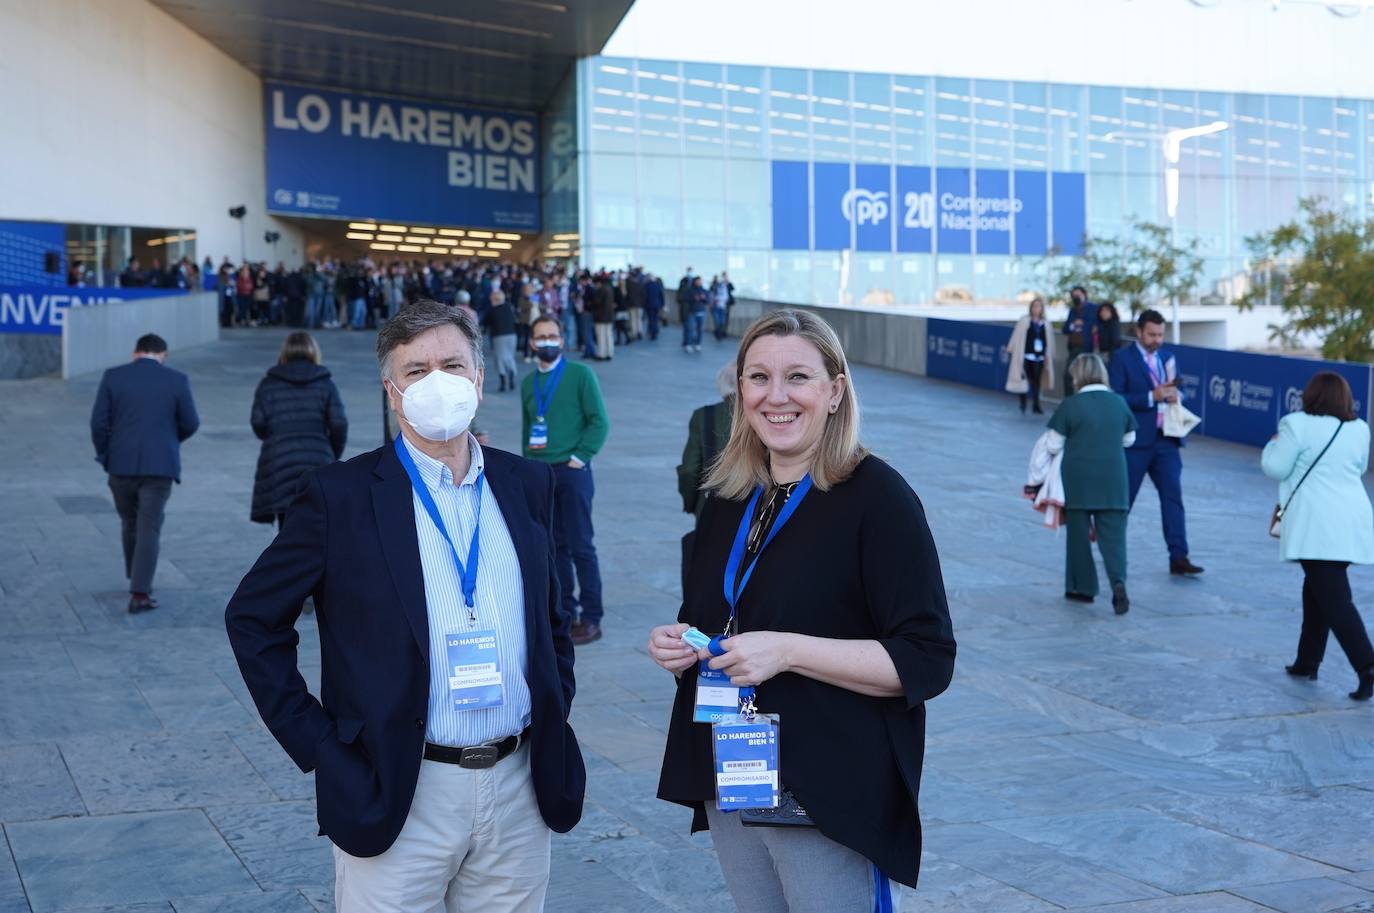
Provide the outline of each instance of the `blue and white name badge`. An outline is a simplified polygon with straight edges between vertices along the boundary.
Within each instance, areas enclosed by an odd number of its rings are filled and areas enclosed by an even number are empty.
[[[1036,337],[1033,342],[1033,351],[1038,354],[1043,352],[1045,348],[1045,342],[1042,338]]]
[[[548,442],[548,424],[544,421],[537,421],[531,424],[528,442],[528,448],[532,450],[538,450],[547,448]]]
[[[446,634],[449,692],[454,710],[463,711],[498,707],[504,703],[504,690],[500,668],[499,647],[495,630],[471,631]]]
[[[712,725],[712,737],[718,809],[724,811],[777,808],[780,803],[779,751],[779,729],[777,716],[757,713],[753,721],[747,722],[737,715],[732,719]]]
[[[739,687],[732,685],[728,674],[723,671],[710,669],[707,661],[700,661],[698,667],[698,673],[694,706],[693,721],[699,723],[715,723],[734,718],[739,710]]]

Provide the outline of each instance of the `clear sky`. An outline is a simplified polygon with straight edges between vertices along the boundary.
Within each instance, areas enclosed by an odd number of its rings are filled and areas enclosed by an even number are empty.
[[[1374,66],[1369,66],[1370,48],[1374,48],[1374,8],[1350,19],[1333,15],[1321,0],[1257,0],[829,0],[637,0],[603,52],[607,56],[1042,81],[1374,98]],[[1342,11],[1356,12],[1360,3],[1337,4]]]

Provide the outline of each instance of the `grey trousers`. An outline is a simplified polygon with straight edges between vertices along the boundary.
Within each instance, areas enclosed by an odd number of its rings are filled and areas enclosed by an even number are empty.
[[[510,380],[513,384],[516,376],[516,365],[515,356],[516,336],[512,334],[504,334],[491,337],[495,363],[499,377]]]
[[[126,575],[130,579],[130,593],[152,593],[152,583],[158,560],[160,533],[163,523],[165,506],[170,496],[173,480],[166,477],[109,475],[108,482],[122,526],[122,543]]]
[[[712,839],[727,887],[739,911],[746,913],[872,913],[875,907],[874,866],[867,858],[825,837],[815,828],[745,827],[740,824],[738,813],[722,813],[709,800],[705,805]],[[891,883],[895,909],[901,909],[900,884]]]

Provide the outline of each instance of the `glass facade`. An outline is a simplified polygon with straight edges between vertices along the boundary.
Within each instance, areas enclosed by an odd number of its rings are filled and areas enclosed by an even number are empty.
[[[1081,208],[1081,221],[1069,220],[1078,236],[1117,236],[1133,217],[1168,225],[1162,139],[1169,130],[1225,120],[1228,130],[1182,142],[1176,227],[1181,243],[1196,239],[1206,262],[1200,300],[1222,303],[1249,266],[1245,238],[1292,217],[1301,198],[1318,195],[1364,218],[1374,214],[1374,101],[1034,83],[688,63],[598,57],[579,60],[576,80],[581,260],[598,265],[640,264],[674,281],[688,265],[707,277],[727,269],[739,293],[776,300],[832,305],[1011,300],[1040,286],[1047,252],[1066,248],[1058,228],[1068,206]],[[1031,202],[1003,222],[985,222],[982,210],[962,234],[947,229],[945,201],[988,205],[986,198],[1023,195]],[[777,163],[795,163],[809,179],[776,199]],[[884,190],[877,211],[851,196],[875,175]],[[844,189],[845,226],[826,222],[838,206]],[[921,210],[922,187],[941,208],[937,214]],[[1082,201],[1059,194],[1077,180]],[[804,241],[781,243],[782,228]],[[925,228],[908,244],[904,230]],[[824,174],[841,183],[822,188]]]

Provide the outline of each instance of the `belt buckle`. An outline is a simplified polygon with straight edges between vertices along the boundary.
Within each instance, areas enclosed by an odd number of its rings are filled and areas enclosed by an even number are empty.
[[[459,766],[468,769],[486,769],[494,767],[499,759],[499,749],[493,745],[482,745],[463,749],[460,757]]]

